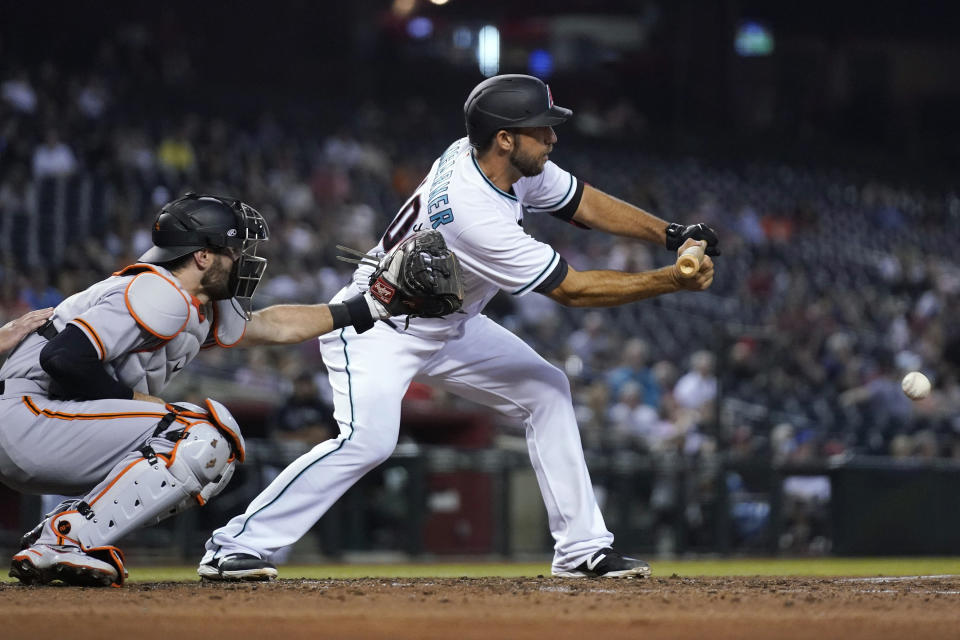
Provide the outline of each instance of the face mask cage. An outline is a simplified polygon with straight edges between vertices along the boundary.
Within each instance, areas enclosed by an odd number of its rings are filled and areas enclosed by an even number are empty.
[[[235,309],[249,321],[252,316],[252,298],[267,266],[267,259],[257,255],[259,244],[269,239],[269,230],[265,220],[259,212],[244,203],[238,202],[233,206],[242,216],[244,237],[239,249],[239,257],[235,260],[231,275],[231,285]]]

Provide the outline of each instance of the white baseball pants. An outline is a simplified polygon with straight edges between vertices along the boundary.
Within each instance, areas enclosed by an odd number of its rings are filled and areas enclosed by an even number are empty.
[[[613,537],[604,525],[584,459],[566,374],[544,360],[517,336],[481,314],[466,321],[462,336],[442,342],[398,331],[381,322],[360,336],[350,327],[321,337],[321,350],[334,392],[335,416],[341,428],[340,437],[321,443],[292,463],[240,514],[210,536],[203,562],[232,553],[252,553],[264,558],[301,538],[343,493],[364,474],[387,459],[396,447],[400,421],[401,401],[411,381],[418,380],[495,409],[523,421],[530,458],[539,482],[555,544],[554,570],[573,569],[600,548],[612,545]]]

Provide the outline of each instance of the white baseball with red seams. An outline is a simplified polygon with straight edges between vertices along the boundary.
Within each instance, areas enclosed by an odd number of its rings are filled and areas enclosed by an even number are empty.
[[[929,396],[932,386],[928,378],[922,373],[918,371],[912,371],[905,375],[901,383],[901,387],[906,395],[913,400],[920,400]]]

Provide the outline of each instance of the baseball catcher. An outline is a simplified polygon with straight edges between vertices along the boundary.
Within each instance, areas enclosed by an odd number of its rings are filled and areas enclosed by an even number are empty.
[[[224,405],[208,397],[202,405],[166,402],[159,397],[169,382],[201,349],[296,343],[348,326],[362,333],[396,312],[450,313],[455,307],[449,296],[462,292],[455,257],[431,242],[414,243],[377,263],[376,296],[369,290],[330,305],[276,305],[253,311],[252,297],[268,264],[258,253],[258,246],[269,239],[268,225],[259,212],[237,199],[191,194],[165,205],[153,224],[152,246],[137,262],[63,301],[44,324],[20,341],[0,370],[0,481],[19,491],[80,496],[61,504],[21,540],[22,550],[13,557],[10,575],[29,585],[61,581],[71,585],[119,586],[125,578],[124,558],[114,543],[132,531],[211,500],[221,492],[246,454],[240,426]]]

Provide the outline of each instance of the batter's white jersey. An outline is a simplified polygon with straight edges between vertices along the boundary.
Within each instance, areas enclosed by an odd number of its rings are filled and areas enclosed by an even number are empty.
[[[464,312],[438,319],[414,318],[404,330],[404,318],[388,320],[359,335],[351,326],[320,337],[320,348],[333,391],[334,415],[341,428],[341,436],[318,445],[292,463],[240,514],[210,536],[202,563],[234,553],[250,553],[264,558],[299,539],[352,484],[391,455],[398,439],[402,400],[413,379],[479,403],[513,418],[525,427],[529,453],[541,490],[555,544],[554,572],[571,570],[613,541],[597,504],[583,454],[568,381],[563,371],[547,362],[517,336],[480,313],[489,300],[501,289],[518,296],[534,291],[549,292],[567,275],[566,262],[549,246],[526,234],[521,225],[525,212],[547,212],[569,221],[579,204],[583,187],[573,176],[549,161],[539,176],[520,179],[509,193],[500,190],[481,172],[467,138],[454,142],[432,166],[428,176],[392,221],[375,251],[388,251],[415,230],[436,229],[460,260],[465,284]],[[359,267],[351,284],[335,296],[334,303],[367,288],[371,267]]]
[[[441,232],[448,247],[457,255],[462,268],[464,284],[464,297],[462,312],[442,318],[415,318],[410,323],[409,331],[425,337],[440,339],[460,334],[464,322],[481,311],[500,289],[519,297],[533,291],[557,275],[562,263],[560,256],[552,247],[533,238],[522,227],[524,212],[559,212],[577,199],[582,187],[574,176],[548,161],[540,175],[518,180],[509,193],[499,189],[487,178],[478,165],[467,137],[453,143],[434,163],[428,175],[391,223],[373,253],[388,251],[412,232],[429,229]],[[360,266],[354,274],[354,282],[359,289],[365,290],[373,267]]]

